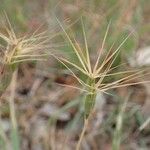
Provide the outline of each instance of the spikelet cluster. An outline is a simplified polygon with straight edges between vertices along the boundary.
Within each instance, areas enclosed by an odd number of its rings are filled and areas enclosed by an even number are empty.
[[[2,93],[6,88],[9,85],[13,71],[16,69],[17,65],[21,63],[21,62],[39,60],[44,60],[46,55],[47,55],[46,52],[48,39],[46,35],[44,34],[47,32],[37,33],[39,31],[35,31],[33,34],[20,37],[17,37],[17,35],[14,30],[7,17],[6,16],[6,20],[1,27],[0,32],[0,83],[1,81],[0,88],[0,96]]]

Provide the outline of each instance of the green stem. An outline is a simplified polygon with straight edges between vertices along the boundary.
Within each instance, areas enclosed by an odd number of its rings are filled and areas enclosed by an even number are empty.
[[[85,116],[85,119],[87,119],[92,111],[94,107],[96,99],[96,94],[95,83],[95,79],[90,78],[88,82],[89,87],[90,86],[88,95],[86,95],[85,100],[85,105],[84,103],[85,110],[85,114],[84,112]]]
[[[87,84],[88,82],[89,87],[90,86],[88,90],[89,91],[88,96],[87,94],[85,98],[84,109],[85,109],[84,112],[84,126],[81,133],[79,140],[76,147],[76,150],[79,150],[82,142],[82,140],[84,136],[86,129],[88,125],[88,123],[89,117],[94,107],[96,99],[96,94],[95,83],[95,79],[91,78],[89,78]]]

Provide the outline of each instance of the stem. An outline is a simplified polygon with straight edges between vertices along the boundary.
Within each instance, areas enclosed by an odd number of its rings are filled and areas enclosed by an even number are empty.
[[[16,83],[17,77],[17,70],[13,73],[12,80],[10,86],[10,90],[11,90],[9,99],[10,115],[12,126],[12,132],[11,130],[12,134],[11,132],[12,136],[12,140],[13,148],[15,150],[19,150],[20,148],[18,129],[17,125],[17,121],[15,111],[15,106],[14,102],[15,96]]]
[[[89,92],[87,96],[86,94],[84,107],[85,109],[85,113],[84,111],[85,116],[84,114],[85,119],[87,119],[92,111],[94,107],[96,99],[96,94],[95,83],[95,79],[90,78],[88,81],[88,85],[91,87],[88,89]]]
[[[76,150],[79,150],[81,145],[81,143],[83,139],[86,129],[88,125],[88,123],[89,117],[94,107],[96,99],[96,94],[95,83],[95,79],[91,78],[89,78],[87,84],[90,85],[89,92],[89,93],[87,96],[86,94],[84,108],[85,108],[84,115],[84,124],[79,140],[76,147]]]
[[[86,129],[88,125],[88,119],[85,119],[84,122],[84,126],[81,133],[78,143],[77,142],[76,150],[80,150],[80,147],[85,133]]]

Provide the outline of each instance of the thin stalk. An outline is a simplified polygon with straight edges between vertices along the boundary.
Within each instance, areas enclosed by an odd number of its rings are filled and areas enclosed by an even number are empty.
[[[76,150],[80,150],[80,148],[84,135],[88,125],[88,119],[85,119],[84,122],[84,126],[81,133],[79,140],[76,147]]]
[[[96,99],[96,94],[95,83],[95,79],[91,78],[90,79],[89,77],[88,82],[87,84],[91,87],[89,87],[89,91],[88,96],[87,94],[85,98],[84,109],[85,109],[84,114],[84,126],[81,133],[79,140],[76,147],[76,150],[79,150],[84,136],[86,129],[87,129],[89,117],[94,107]]]
[[[18,130],[17,126],[17,122],[15,112],[15,108],[14,101],[15,95],[16,83],[17,75],[17,71],[15,71],[12,77],[12,81],[10,86],[11,90],[10,96],[9,99],[10,115],[12,126],[12,138],[13,150],[17,150],[21,149],[18,147],[20,147],[19,140]]]

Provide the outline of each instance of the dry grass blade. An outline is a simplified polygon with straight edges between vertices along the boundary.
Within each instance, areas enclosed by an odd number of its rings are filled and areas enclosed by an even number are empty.
[[[87,68],[88,69],[87,65],[87,61],[83,53],[82,54],[82,50],[79,44],[74,37],[74,41],[76,48],[78,51],[81,57],[84,62],[86,69],[86,71],[88,71]]]
[[[106,85],[98,88],[101,90],[107,90],[115,88],[128,86],[133,85],[144,83],[148,82],[150,81],[143,81],[135,82],[127,83],[136,79],[140,79],[140,78],[150,74],[149,72],[147,73],[142,74],[145,70],[144,71],[142,70],[140,71],[135,72],[137,73],[132,74],[118,80],[111,83],[106,84]]]
[[[4,41],[6,42],[6,46],[4,45],[1,46],[3,50],[2,49],[3,54],[2,63],[6,65],[14,64],[17,63],[25,61],[40,60],[44,60],[42,59],[46,56],[43,55],[47,55],[45,50],[44,52],[43,49],[47,49],[49,48],[48,43],[49,40],[45,33],[47,32],[37,33],[36,35],[37,30],[30,36],[26,36],[20,37],[18,38],[13,29],[7,16],[6,17],[6,23],[4,23],[4,31],[2,32],[0,32],[0,38]],[[24,58],[25,57],[27,58]]]
[[[89,91],[85,89],[77,87],[78,86],[69,85],[65,84],[61,84],[57,83],[59,85],[65,87],[67,87],[79,90],[79,91],[84,92],[88,94],[89,94]]]
[[[89,53],[87,41],[85,30],[84,24],[82,19],[81,18],[82,26],[83,34],[85,46],[86,54],[87,66],[90,74],[92,74],[92,70],[91,65]]]
[[[97,69],[98,65],[102,52],[104,48],[105,40],[106,42],[106,37],[107,37],[110,26],[110,23],[109,23],[106,30],[104,38],[102,44],[101,48],[98,50],[98,57],[95,64],[93,71],[94,73]]]
[[[110,69],[109,71],[105,71],[102,73],[101,73],[97,76],[96,77],[96,78],[100,78],[104,76],[105,77],[109,77],[118,75],[122,75],[132,73],[134,73],[142,70],[139,69],[126,71],[122,71],[114,73],[108,73],[110,72],[114,69]]]
[[[78,69],[82,72],[82,70],[79,69],[83,69],[82,68],[78,68],[79,67],[75,65],[73,63],[69,64],[71,63],[65,59],[59,57],[54,55],[55,54],[50,54],[56,59],[68,69],[77,80],[83,87],[91,87],[89,85],[83,82],[80,78],[76,76],[74,72],[70,69],[66,63],[69,63],[67,64],[74,66],[76,68],[77,67],[77,69]],[[65,60],[65,61],[64,62],[64,60]],[[83,72],[83,73],[84,73],[85,72]]]
[[[72,41],[67,33],[59,20],[58,20],[56,17],[57,21],[64,32],[68,40],[76,54],[76,55],[78,58],[84,70],[87,71],[86,66],[79,52]]]
[[[127,40],[131,35],[133,33],[130,33],[121,43],[118,47],[111,55],[112,56],[107,55],[110,57],[107,58],[106,56],[107,60],[106,58],[105,60],[101,66],[95,71],[97,75],[98,73],[99,75],[99,73],[104,65],[108,63],[113,57],[114,55],[115,57],[112,61],[109,67],[108,66],[108,70],[110,68],[117,57],[121,49],[120,49],[122,46]],[[112,48],[111,46],[110,51]],[[112,46],[113,46],[113,45],[112,44]],[[109,53],[108,52],[108,54],[109,54]]]
[[[58,57],[59,61],[60,59],[62,63],[63,62],[67,63],[67,64],[72,66],[76,68],[76,69],[80,71],[84,74],[88,76],[89,76],[88,72],[87,72],[82,68],[78,66],[70,61],[64,58],[56,56],[55,57],[53,53],[52,57],[53,56],[57,59]]]
[[[99,75],[101,70],[102,70],[105,65],[112,59],[110,57],[108,60],[108,58],[111,53],[113,47],[115,43],[113,43],[111,47],[110,47],[106,56],[103,62],[100,67],[96,70],[95,70],[94,74],[96,74],[93,76]]]

